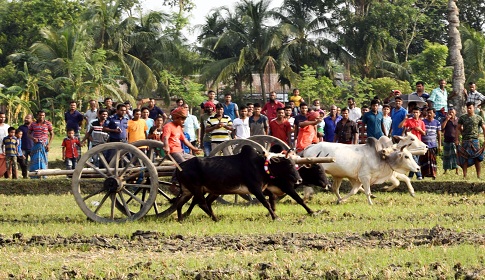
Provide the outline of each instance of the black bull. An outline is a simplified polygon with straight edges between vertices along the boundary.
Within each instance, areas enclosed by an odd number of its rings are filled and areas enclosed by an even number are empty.
[[[265,164],[267,160],[263,155],[259,155],[252,147],[244,146],[239,154],[221,157],[193,158],[180,164],[183,171],[176,170],[176,175],[181,187],[181,193],[174,202],[179,220],[184,219],[181,210],[183,205],[194,195],[193,203],[198,203],[200,208],[210,216],[213,220],[218,221],[211,208],[212,203],[219,195],[228,194],[253,194],[268,210],[273,219],[277,219],[275,212],[275,195],[286,193],[306,209],[309,214],[315,213],[304,203],[302,198],[295,191],[295,184],[301,183],[301,178],[292,159],[280,156],[272,157],[266,165],[269,173],[265,170]],[[310,179],[317,185],[327,185],[326,177],[318,179]],[[313,170],[318,170],[315,175],[320,176],[325,174],[321,167]],[[208,198],[204,198],[205,193],[209,193]],[[269,203],[264,197],[269,196]]]

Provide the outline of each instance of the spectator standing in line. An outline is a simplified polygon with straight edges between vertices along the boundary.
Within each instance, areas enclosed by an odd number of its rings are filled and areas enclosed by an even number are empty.
[[[473,102],[475,107],[475,114],[479,114],[481,106],[483,102],[484,100],[485,102],[485,96],[476,90],[476,86],[475,82],[469,82],[469,93],[465,88],[463,91],[464,94],[466,99],[466,103],[471,102]]]
[[[341,116],[342,116],[341,120],[337,123],[335,131],[334,140],[333,142],[348,144],[358,144],[359,138],[358,129],[357,124],[353,121],[349,119],[349,113],[350,109],[346,108],[341,108]]]
[[[103,132],[107,132],[109,135],[108,142],[127,142],[127,135],[128,121],[129,119],[125,116],[126,112],[126,105],[122,104],[117,104],[117,113],[109,117],[105,122],[103,126]]]
[[[363,124],[367,125],[366,126],[367,137],[373,137],[377,139],[378,139],[385,134],[383,134],[384,127],[383,120],[383,116],[382,112],[379,112],[378,109],[379,105],[379,101],[375,99],[374,98],[371,102],[371,109],[369,112],[365,113],[362,119]]]
[[[312,108],[311,109],[315,111],[319,111],[321,109],[320,100],[316,99],[317,100],[314,100],[312,104]]]
[[[300,106],[300,115],[299,113],[296,117],[295,115],[294,127],[294,131],[295,139],[298,139],[298,135],[300,127],[300,123],[306,121],[309,109],[307,104],[305,103],[301,103]]]
[[[293,101],[289,101],[288,104],[288,105],[291,109],[291,116],[293,117],[297,116],[300,112],[300,106],[296,107],[295,103]]]
[[[421,113],[419,108],[418,107],[414,107],[412,113],[412,117],[408,118],[404,120],[399,124],[399,128],[405,128],[405,130],[410,132],[413,134],[420,140],[422,139],[422,135],[426,135],[426,128],[424,122],[420,119],[420,115]],[[416,172],[416,173],[411,171],[409,174],[410,179],[411,178],[416,174],[418,180],[423,180],[421,172]],[[415,162],[419,164],[419,156],[417,155],[413,155],[413,160],[414,158]]]
[[[315,127],[318,123],[322,121],[319,112],[313,111],[308,113],[307,120],[300,123],[300,132],[299,130],[296,146],[296,152],[301,155],[302,151],[311,144],[318,143],[317,133]]]
[[[83,116],[86,121],[86,133],[90,130],[90,126],[93,121],[97,119],[98,116],[97,101],[93,100],[90,100],[89,103],[89,109],[85,112]]]
[[[349,118],[349,119],[355,122],[359,119],[361,118],[362,114],[361,109],[357,107],[355,101],[353,97],[349,97],[347,101],[349,112],[348,110]]]
[[[447,174],[447,170],[455,170],[455,174],[458,175],[457,152],[457,148],[455,144],[456,137],[457,133],[458,120],[455,109],[451,108],[448,112],[447,117],[443,121],[441,125],[442,130],[444,135],[443,148],[443,157],[442,155],[444,174]]]
[[[273,91],[269,93],[269,100],[263,107],[261,111],[261,114],[265,115],[268,119],[268,121],[270,121],[275,118],[277,114],[276,110],[279,108],[284,108],[284,104],[276,99],[276,93],[277,92]]]
[[[105,109],[108,111],[108,116],[111,116],[115,114],[116,113],[116,109],[113,105],[113,101],[111,97],[106,97],[104,100]]]
[[[75,101],[71,101],[70,104],[70,109],[65,113],[66,129],[67,132],[70,128],[74,130],[75,136],[78,139],[80,139],[80,126],[81,126],[84,119],[84,117],[77,109],[77,105]],[[81,147],[79,146],[76,148],[78,149],[78,153],[77,153],[80,158],[81,154]]]
[[[98,109],[98,116],[90,125],[90,129],[86,134],[84,138],[81,142],[82,146],[88,140],[90,141],[91,145],[91,147],[94,147],[100,144],[106,143],[108,139],[108,134],[105,132],[103,132],[103,127],[105,122],[108,118],[108,113],[107,109]]]
[[[261,106],[259,103],[255,103],[254,106],[253,116],[249,117],[250,133],[251,136],[256,135],[268,135],[269,128],[269,124],[267,116],[261,114],[262,108],[261,110]]]
[[[324,141],[329,142],[334,142],[335,136],[335,131],[337,124],[342,118],[341,116],[337,115],[337,106],[333,105],[330,108],[330,112],[329,116],[328,116],[323,119],[324,121]]]
[[[242,105],[239,110],[240,110],[239,118],[236,118],[233,122],[233,124],[235,139],[246,139],[250,137],[250,133],[249,120],[247,107],[244,105]]]
[[[436,112],[436,119],[441,122],[446,117],[446,113],[448,110],[447,101],[448,103],[448,93],[445,87],[447,83],[446,84],[446,80],[442,79],[439,82],[439,87],[434,89],[433,90],[430,94],[430,96],[427,100],[429,109],[430,108],[434,108]]]
[[[17,161],[19,141],[15,135],[15,127],[8,127],[8,135],[2,139],[2,148],[3,152],[6,157],[6,167],[5,178],[10,179],[17,179],[17,169],[18,171]]]
[[[43,170],[48,168],[48,153],[50,149],[50,145],[54,136],[53,129],[51,122],[45,120],[45,111],[41,110],[37,112],[37,116],[36,121],[31,123],[29,127],[29,136],[34,144],[31,151],[31,159],[29,167],[29,171]]]
[[[291,125],[288,121],[285,116],[285,108],[278,108],[277,111],[277,116],[275,119],[271,120],[269,124],[270,128],[270,135],[271,135],[281,140],[289,145],[292,143],[290,142],[292,129]]]
[[[196,116],[190,113],[188,104],[184,102],[180,107],[181,107],[187,111],[187,117],[186,119],[183,127],[184,133],[187,133],[189,137],[185,137],[190,140],[191,144],[194,146],[199,147],[200,135],[200,125],[198,120]]]
[[[79,156],[77,147],[78,147],[82,146],[79,140],[75,135],[74,129],[70,128],[67,131],[67,137],[63,140],[62,145],[62,160],[65,162],[67,171],[68,170],[72,170],[76,168],[77,160]]]
[[[206,102],[210,102],[215,105],[219,103],[218,99],[217,101],[216,99],[216,95],[215,91],[211,90],[209,90],[207,94],[208,99],[200,104],[201,110],[202,108],[200,115],[204,114],[205,107],[204,106]],[[215,109],[214,107],[214,111],[215,113]]]
[[[224,110],[223,105],[219,103],[216,105],[216,109],[215,114],[210,117],[207,121],[208,126],[205,131],[211,133],[211,146],[212,150],[218,145],[223,142],[231,139],[231,133],[233,130],[232,121],[228,115],[224,115]]]
[[[251,117],[253,115],[254,107],[254,103],[250,103],[252,102],[246,104],[248,111],[248,117]]]
[[[6,117],[5,113],[1,112],[0,113],[0,141],[5,137],[8,135],[8,131],[9,125],[5,123]],[[1,145],[0,146],[0,154],[2,154],[2,158],[0,160],[0,176],[5,175],[7,174],[5,170],[6,170],[6,164],[5,160],[6,160],[3,156],[3,151]]]
[[[430,177],[436,180],[437,172],[437,162],[436,158],[438,154],[441,150],[441,126],[439,122],[434,118],[435,114],[435,110],[432,108],[427,108],[427,117],[423,121],[425,125],[426,129],[426,133],[422,137],[422,142],[428,146],[428,150],[427,153],[419,158],[419,164],[421,168],[421,172],[423,177]]]
[[[15,132],[15,136],[18,140],[19,141],[17,153],[17,162],[19,167],[20,165],[21,173],[23,178],[26,179],[28,178],[28,166],[27,164],[25,155],[24,155],[21,147],[22,145],[23,140],[22,139],[23,135],[23,131],[19,129],[18,128]]]
[[[148,127],[145,121],[146,120],[141,119],[141,110],[137,108],[133,110],[133,119],[128,120],[127,127],[127,135],[128,143],[132,143],[137,141],[146,139],[147,135]]]
[[[475,107],[474,102],[466,102],[467,109],[467,113],[459,117],[458,124],[457,135],[454,143],[457,145],[458,156],[457,157],[459,166],[462,167],[464,179],[466,179],[468,167],[474,164],[476,169],[477,177],[480,178],[481,172],[481,168],[480,163],[483,159],[484,147],[480,147],[479,139],[479,129],[481,128],[485,136],[485,124],[483,118],[475,113]],[[462,135],[462,142],[459,147],[459,136]]]
[[[19,127],[18,129],[22,131],[22,135],[21,144],[22,154],[25,158],[25,163],[28,167],[28,163],[30,158],[32,148],[34,144],[31,138],[29,138],[29,127],[33,120],[33,118],[32,114],[29,114],[25,116],[24,120],[24,124],[20,126]]]
[[[391,108],[390,107],[388,104],[384,104],[383,107],[382,111],[383,115],[383,119],[384,127],[385,131],[383,131],[385,136],[391,137],[390,133],[391,131],[392,119],[390,115]]]
[[[299,89],[295,88],[292,92],[292,96],[288,100],[294,103],[294,107],[298,108],[300,107],[300,103],[305,102],[303,98],[300,96],[300,92]]]
[[[231,93],[226,93],[224,96],[224,101],[223,106],[224,110],[224,114],[230,117],[233,122],[236,118],[239,118],[239,112],[238,105],[235,103],[231,102],[232,98],[232,97]]]
[[[416,95],[425,101],[429,98],[429,94],[425,92],[424,83],[425,82],[419,81],[415,83],[415,92],[411,93],[411,95]]]
[[[149,109],[146,107],[141,107],[141,118],[146,122],[148,130],[150,130],[152,126],[153,127],[155,120],[150,118],[149,117]]]
[[[151,127],[148,134],[148,139],[156,140],[158,141],[162,141],[163,125],[164,125],[163,120],[163,119],[160,115],[155,121],[155,122],[154,126]]]
[[[367,129],[366,125],[362,122],[362,117],[356,121],[359,133],[359,144],[364,144],[366,143],[367,135]],[[361,109],[361,114],[362,116],[366,113],[370,111],[370,110],[367,105],[364,105]]]
[[[391,120],[392,118],[390,134],[392,137],[397,136],[402,136],[403,134],[404,129],[399,126],[403,120],[405,120],[408,114],[408,111],[403,107],[402,106],[403,102],[401,97],[396,95],[395,100],[395,106],[391,111]]]
[[[287,105],[284,109],[285,115],[286,120],[289,122],[291,128],[291,132],[288,145],[289,143],[290,148],[294,148],[295,140],[295,135],[294,130],[295,130],[294,126],[295,122],[295,118],[292,115],[292,111],[293,113],[292,107],[288,106]]]
[[[154,98],[144,98],[139,101],[138,108],[141,108],[144,103],[148,102],[148,107],[147,107],[149,111],[149,116],[147,116],[153,120],[155,120],[158,116],[162,116],[164,119],[164,123],[167,119],[167,116],[163,111],[162,109],[157,106],[156,107],[156,102]]]
[[[215,105],[211,102],[207,102],[203,105],[204,107],[204,113],[201,117],[201,137],[202,141],[201,146],[202,147],[204,152],[204,156],[208,157],[212,149],[211,148],[211,133],[207,132],[206,133],[206,129],[209,125],[207,121],[215,112]]]
[[[122,104],[125,104],[127,109],[126,115],[130,120],[133,119],[133,109],[129,101],[126,101]]]

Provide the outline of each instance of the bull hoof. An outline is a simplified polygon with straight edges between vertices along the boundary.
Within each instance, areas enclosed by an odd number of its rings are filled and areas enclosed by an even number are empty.
[[[409,194],[412,195],[410,196],[415,197],[415,193],[414,192]]]
[[[345,202],[343,201],[345,200],[339,199],[335,202],[338,204],[342,204]]]
[[[369,196],[373,199],[378,198],[374,195],[372,194]]]

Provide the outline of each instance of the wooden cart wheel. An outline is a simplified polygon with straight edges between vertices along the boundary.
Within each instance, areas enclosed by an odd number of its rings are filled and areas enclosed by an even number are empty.
[[[248,139],[256,142],[263,146],[267,151],[270,151],[270,148],[274,145],[279,145],[284,151],[288,151],[291,149],[289,145],[285,142],[280,139],[273,136],[267,135],[255,135],[248,138]]]
[[[72,176],[72,189],[76,202],[89,219],[98,222],[118,222],[133,221],[141,218],[148,212],[155,202],[158,190],[158,175],[157,170],[151,161],[143,152],[133,145],[122,143],[107,143],[95,147],[87,151],[81,158]],[[99,160],[99,167],[94,163],[93,158]],[[142,192],[137,190],[147,190]]]
[[[208,156],[216,156],[220,155],[224,156],[233,155],[239,153],[243,145],[248,145],[254,148],[259,152],[263,153],[266,152],[266,151],[263,146],[254,141],[246,139],[231,139],[233,140],[228,140],[223,142],[215,147]]]
[[[164,154],[163,150],[164,144],[160,141],[146,139],[148,140],[141,140],[131,143],[133,145],[139,148],[142,147],[147,156],[156,168],[158,172],[158,177],[167,177],[171,177],[174,170],[175,170],[175,166],[166,165],[171,161],[167,159],[164,159]],[[157,197],[153,204],[153,208],[146,214],[148,215],[167,216],[173,213],[175,209],[170,208],[172,202],[175,197],[168,189],[171,184],[171,182],[161,180],[158,178]],[[143,188],[143,189],[136,190],[142,194],[142,199],[146,198],[146,193],[150,190]],[[163,209],[168,207],[168,211]]]

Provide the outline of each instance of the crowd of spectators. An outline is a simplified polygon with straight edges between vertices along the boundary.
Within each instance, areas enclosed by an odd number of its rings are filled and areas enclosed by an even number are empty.
[[[206,100],[200,104],[200,113],[197,117],[188,111],[195,104],[188,104],[182,99],[177,99],[175,107],[168,115],[158,106],[153,98],[141,99],[133,110],[128,101],[114,105],[111,98],[106,98],[101,107],[96,100],[89,100],[89,107],[84,114],[78,111],[76,102],[70,102],[69,109],[65,114],[66,136],[62,142],[62,158],[67,169],[74,169],[81,154],[81,147],[86,146],[90,148],[106,142],[122,142],[131,143],[144,139],[152,139],[164,142],[164,151],[179,163],[201,152],[206,156],[218,145],[230,139],[244,139],[254,135],[272,135],[300,152],[310,145],[322,141],[346,144],[364,144],[367,137],[389,137],[396,141],[409,131],[428,145],[428,154],[414,157],[423,170],[415,175],[418,180],[428,177],[437,178],[436,158],[443,148],[443,171],[454,170],[458,175],[458,166],[462,166],[464,177],[468,166],[475,165],[480,177],[480,163],[483,159],[483,150],[478,141],[480,129],[485,131],[485,124],[478,110],[485,97],[477,91],[475,83],[469,83],[469,91],[463,91],[468,112],[458,118],[456,112],[448,102],[448,94],[445,88],[447,82],[443,80],[430,94],[426,93],[422,82],[416,83],[413,102],[396,89],[382,102],[376,97],[366,106],[358,108],[354,98],[348,98],[346,107],[339,108],[333,104],[320,104],[320,100],[313,100],[309,105],[300,95],[299,89],[295,89],[286,104],[277,100],[276,92],[271,92],[265,104],[255,103],[235,104],[230,93],[225,94],[223,102],[217,102],[215,91],[208,91]],[[26,115],[23,125],[16,129],[5,123],[5,114],[0,111],[0,153],[4,155],[5,177],[16,179],[18,166],[24,179],[28,177],[28,170],[48,169],[48,154],[54,134],[52,125],[45,117],[45,111],[37,111],[35,121],[32,115]],[[324,108],[329,108],[328,114]]]

